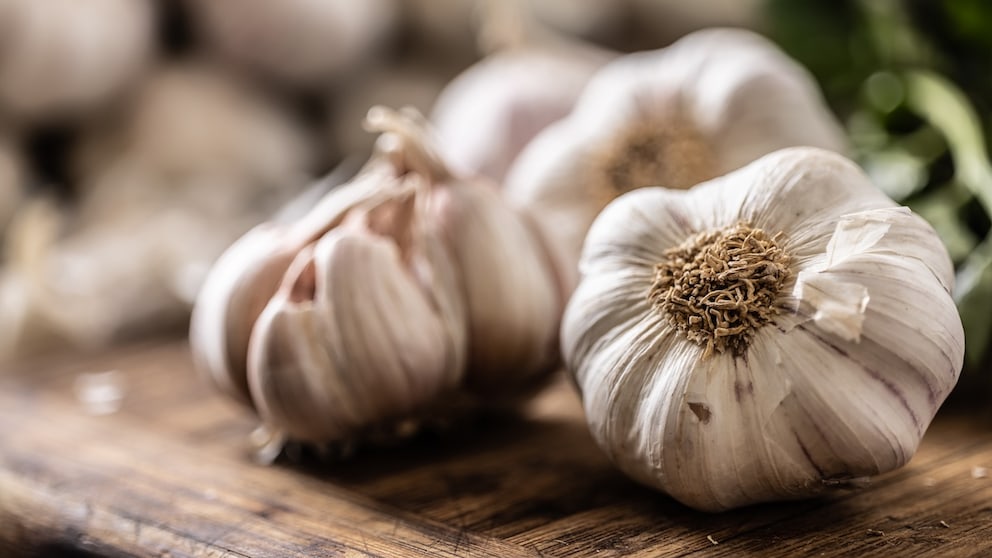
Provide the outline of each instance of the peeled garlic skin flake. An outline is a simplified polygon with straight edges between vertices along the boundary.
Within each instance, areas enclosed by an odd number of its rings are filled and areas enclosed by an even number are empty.
[[[598,444],[624,473],[698,510],[719,511],[760,502],[811,497],[838,481],[875,475],[898,468],[911,459],[930,421],[956,382],[963,362],[964,342],[961,322],[951,296],[954,266],[936,234],[924,220],[885,197],[856,166],[839,155],[813,148],[790,148],[770,154],[740,170],[684,191],[656,188],[638,189],[615,200],[595,221],[583,249],[580,285],[567,307],[562,328],[563,357],[582,394],[589,427]]]

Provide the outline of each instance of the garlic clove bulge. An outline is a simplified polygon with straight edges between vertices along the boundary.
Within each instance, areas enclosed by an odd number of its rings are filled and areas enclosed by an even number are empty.
[[[345,440],[383,423],[413,414],[456,386],[464,371],[464,323],[459,319],[457,299],[452,297],[454,276],[443,252],[432,249],[417,236],[412,195],[375,206],[366,213],[353,213],[345,224],[329,232],[299,254],[286,275],[286,279],[256,323],[249,351],[249,385],[264,422],[294,439],[321,442]],[[387,213],[382,228],[375,223],[377,212]]]
[[[844,152],[846,145],[841,127],[827,109],[810,75],[764,38],[743,30],[715,29],[691,34],[666,49],[625,55],[602,68],[587,85],[570,115],[544,129],[521,153],[507,174],[506,191],[511,202],[535,215],[570,290],[577,280],[577,264],[583,239],[596,215],[615,197],[638,187],[659,186],[683,189],[735,169],[773,150],[801,144]]]
[[[563,304],[560,286],[545,248],[529,222],[505,203],[496,185],[482,178],[465,178],[452,171],[442,157],[422,116],[409,111],[397,112],[377,106],[369,114],[369,127],[385,132],[383,137],[395,146],[394,155],[400,168],[424,181],[429,189],[428,224],[449,250],[461,278],[460,282],[468,314],[469,344],[469,370],[466,383],[491,399],[516,394],[547,378],[557,361],[557,336]]]
[[[795,148],[775,152],[735,172],[684,191],[649,187],[620,197],[598,217],[586,241],[581,268],[584,276],[563,317],[562,346],[567,366],[579,385],[592,436],[622,471],[696,509],[717,511],[759,502],[813,496],[839,480],[875,475],[904,465],[913,454],[927,426],[958,378],[964,351],[962,326],[950,294],[954,270],[943,246],[927,222],[884,197],[854,164],[824,150]]]
[[[388,195],[389,190],[396,186],[391,166],[372,164],[348,184],[339,187],[325,196],[306,214],[290,224],[265,223],[257,226],[238,240],[220,256],[205,279],[193,309],[190,325],[190,339],[192,352],[198,368],[203,371],[226,393],[245,403],[251,404],[247,381],[247,353],[249,340],[257,318],[277,289],[290,265],[302,249],[341,223],[349,211],[362,204]]]

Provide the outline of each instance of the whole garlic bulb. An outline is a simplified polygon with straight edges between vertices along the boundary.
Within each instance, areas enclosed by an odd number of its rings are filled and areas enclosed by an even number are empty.
[[[256,408],[270,429],[282,436],[313,442],[347,441],[407,417],[450,405],[511,403],[547,378],[555,364],[561,297],[546,255],[528,223],[502,201],[494,184],[455,176],[439,157],[419,113],[398,113],[378,107],[369,112],[368,127],[381,133],[379,151],[353,181],[329,193],[310,213],[293,223],[262,225],[234,244],[214,267],[197,302],[191,326],[191,341],[196,361],[221,388]]]
[[[592,76],[610,57],[605,52],[561,44],[556,46],[525,46],[495,52],[467,69],[449,83],[439,95],[430,116],[447,159],[469,172],[481,174],[500,182],[521,150],[546,126],[564,117],[571,111],[583,88]]]
[[[278,2],[263,0],[191,0],[186,3],[195,18],[195,23],[209,44],[235,63],[293,86],[311,86],[323,84],[340,77],[368,58],[381,46],[396,23],[398,8],[396,0],[370,0],[359,2],[344,0],[286,0]]]
[[[843,131],[824,104],[811,76],[766,39],[744,30],[715,29],[695,33],[662,50],[630,54],[608,64],[593,77],[570,115],[543,130],[523,151],[507,174],[507,195],[516,205],[540,216],[540,228],[554,252],[567,285],[574,287],[581,244],[593,219],[610,200],[630,190],[646,186],[685,188],[735,169],[767,153],[784,147],[805,145],[843,151],[846,146]]]
[[[562,329],[564,358],[580,389],[591,433],[603,450],[628,475],[700,510],[717,511],[757,502],[808,497],[836,483],[892,470],[908,462],[936,411],[955,384],[963,362],[963,327],[950,294],[954,276],[951,260],[933,229],[923,219],[890,201],[854,164],[835,154],[812,148],[791,148],[768,155],[742,169],[685,191],[651,188],[628,193],[609,205],[592,226],[582,255],[582,280],[567,308]]]
[[[89,110],[109,101],[139,75],[153,51],[155,38],[155,6],[151,0],[0,0],[0,50],[4,52],[0,66],[0,108],[14,115],[31,119]]]

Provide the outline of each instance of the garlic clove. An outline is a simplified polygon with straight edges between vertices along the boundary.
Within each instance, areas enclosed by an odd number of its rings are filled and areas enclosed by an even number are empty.
[[[461,182],[438,188],[432,197],[431,213],[436,216],[436,225],[459,270],[469,317],[469,383],[487,393],[513,393],[522,386],[544,377],[557,358],[557,334],[562,303],[556,279],[547,262],[547,257],[526,222],[505,205],[494,186],[478,182]]]
[[[268,223],[257,226],[229,247],[218,259],[205,279],[193,309],[190,325],[191,348],[199,369],[204,371],[224,392],[247,404],[251,404],[248,388],[246,360],[250,336],[259,315],[276,291],[290,265],[302,249],[342,222],[348,212],[357,206],[384,197],[394,184],[391,170],[381,165],[371,165],[350,183],[336,189],[325,196],[308,212],[293,223],[282,225]]]
[[[374,222],[366,220],[365,229],[346,225],[325,234],[314,246],[301,252],[287,273],[286,280],[256,323],[249,351],[249,384],[263,420],[296,439],[320,442],[343,440],[380,423],[412,414],[457,384],[463,372],[459,325],[438,309],[455,307],[452,300],[440,300],[448,293],[422,281],[424,272],[434,273],[433,264],[445,265],[436,251],[426,258],[415,237],[402,238],[409,231],[398,218],[390,217],[390,236],[377,236]],[[412,202],[397,207],[379,206],[375,210],[412,212]]]
[[[567,307],[562,326],[562,346],[566,364],[579,386],[593,437],[623,472],[698,509],[716,511],[763,501],[808,497],[824,490],[838,479],[871,476],[899,467],[912,456],[928,424],[956,382],[963,360],[963,329],[950,293],[954,272],[945,249],[928,223],[883,196],[854,164],[835,154],[810,148],[793,148],[768,155],[740,170],[685,191],[650,188],[626,194],[606,208],[590,231],[583,254],[583,279]]]
[[[545,128],[521,153],[507,174],[506,192],[512,203],[540,217],[539,224],[571,289],[577,280],[577,263],[585,234],[598,213],[614,198],[637,187],[660,186],[683,189],[728,172],[766,153],[796,144],[835,150],[846,149],[840,126],[828,112],[810,76],[767,40],[744,30],[709,30],[695,33],[662,50],[629,54],[609,63],[592,78],[569,116]]]
[[[543,246],[526,219],[505,204],[495,185],[482,179],[470,179],[459,176],[449,168],[429,134],[430,130],[420,115],[409,111],[399,113],[378,106],[369,112],[368,126],[384,133],[385,143],[394,145],[393,156],[398,167],[423,180],[429,192],[428,227],[443,240],[457,268],[468,314],[469,344],[469,367],[468,384],[494,400],[505,394],[515,394],[548,377],[557,359],[557,334],[562,302],[560,285]]]
[[[191,319],[190,328],[191,349],[199,369],[207,372],[213,381],[225,392],[250,405],[251,401],[247,381],[247,360],[248,342],[256,320],[280,284],[283,275],[296,255],[296,251],[286,245],[283,231],[271,225],[260,225],[245,235],[229,248],[215,263],[199,294]]]

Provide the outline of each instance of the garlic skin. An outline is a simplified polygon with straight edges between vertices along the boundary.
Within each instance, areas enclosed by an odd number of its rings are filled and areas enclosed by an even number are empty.
[[[735,172],[684,191],[654,187],[622,195],[598,217],[586,241],[581,266],[583,279],[567,307],[562,328],[562,346],[567,366],[582,393],[588,424],[597,443],[626,474],[698,510],[719,511],[759,502],[809,497],[840,481],[878,474],[900,467],[910,459],[934,414],[955,384],[963,362],[964,332],[950,293],[954,278],[951,260],[933,229],[923,219],[892,202],[871,184],[861,170],[841,156],[813,148],[791,148],[775,152]],[[709,257],[685,256],[697,248],[726,264],[725,272]],[[682,308],[691,308],[687,321],[679,317]],[[760,295],[771,295],[773,303],[760,302]],[[715,329],[703,324],[716,315]]]
[[[0,41],[4,54],[0,69],[0,106],[11,115],[29,120],[78,113],[96,108],[110,101],[140,75],[154,51],[156,7],[151,0],[0,0]]]
[[[590,48],[570,47],[563,44],[556,47],[522,47],[495,52],[467,69],[449,83],[439,95],[431,113],[431,119],[447,159],[465,172],[481,174],[499,182],[503,180],[514,159],[541,130],[569,113],[589,79],[611,57],[607,53]]]
[[[649,186],[684,188],[734,170],[767,153],[789,146],[812,146],[843,152],[847,148],[842,128],[827,109],[811,76],[766,39],[745,30],[715,29],[695,33],[662,50],[625,55],[602,68],[588,84],[570,115],[544,129],[520,154],[506,176],[506,192],[512,203],[540,217],[539,223],[569,289],[574,288],[582,242],[595,216],[615,197],[634,188]]]
[[[388,37],[396,23],[398,8],[396,0],[371,0],[360,2],[345,0],[287,0],[275,3],[264,0],[190,0],[186,3],[206,41],[221,54],[236,64],[291,86],[308,87],[324,84],[337,79],[370,57]]]

